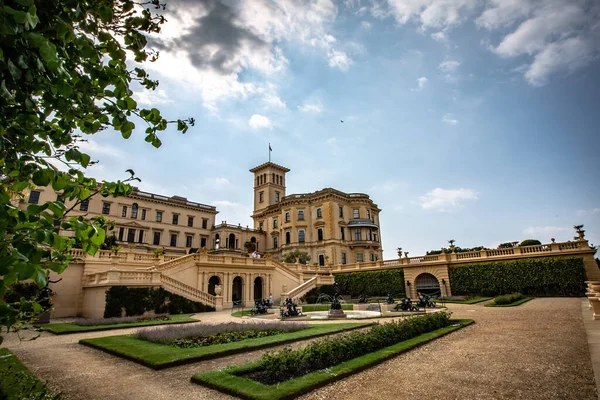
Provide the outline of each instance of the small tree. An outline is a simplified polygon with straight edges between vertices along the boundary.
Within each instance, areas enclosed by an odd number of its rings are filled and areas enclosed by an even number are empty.
[[[298,258],[300,264],[304,264],[306,265],[310,262],[311,258],[309,254],[307,252],[303,252],[299,250],[295,250],[291,252],[284,255],[284,261],[287,263],[295,263],[297,258]]]
[[[244,242],[244,247],[248,253],[253,253],[256,249],[256,243],[248,240],[249,241]]]

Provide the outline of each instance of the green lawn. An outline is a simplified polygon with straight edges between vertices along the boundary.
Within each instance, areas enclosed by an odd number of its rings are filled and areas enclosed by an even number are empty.
[[[334,381],[338,380],[373,366],[427,342],[462,328],[474,322],[473,320],[453,320],[453,325],[409,339],[378,351],[361,356],[324,370],[319,370],[303,376],[273,385],[265,385],[259,382],[239,376],[260,369],[260,361],[227,368],[214,370],[198,374],[192,376],[192,381],[207,387],[247,399],[266,400],[276,400],[286,398],[293,398]]]
[[[143,340],[139,340],[129,335],[114,336],[79,340],[80,344],[87,345],[136,362],[154,369],[161,369],[211,358],[215,358],[235,353],[250,351],[305,339],[368,326],[373,323],[341,323],[339,324],[315,324],[306,329],[294,332],[265,337],[209,346],[194,348],[180,348],[170,345],[158,344]]]
[[[0,399],[13,400],[30,399],[59,400],[61,395],[53,393],[46,388],[45,384],[32,375],[18,359],[15,355],[5,348],[0,348]]]
[[[474,304],[486,301],[491,299],[494,297],[483,297],[479,296],[481,297],[475,297],[468,300],[445,300],[437,299],[436,302],[439,303],[466,304]]]
[[[240,311],[237,311],[232,313],[231,315],[234,317],[250,316],[251,314],[251,310],[244,310]]]
[[[65,334],[87,332],[99,331],[115,329],[120,329],[138,327],[172,324],[187,323],[199,322],[199,320],[190,318],[192,314],[178,314],[176,315],[171,315],[170,320],[166,321],[158,320],[126,323],[106,325],[102,325],[82,326],[71,323],[56,323],[41,325],[38,327],[41,329],[56,334]]]
[[[512,303],[506,304],[496,304],[493,302],[486,304],[486,307],[511,307],[518,306],[524,303],[533,299],[533,297],[524,297]]]

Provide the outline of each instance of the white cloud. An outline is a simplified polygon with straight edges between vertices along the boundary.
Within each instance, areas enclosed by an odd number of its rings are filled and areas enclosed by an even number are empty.
[[[298,106],[298,109],[303,112],[312,112],[319,113],[323,111],[323,106],[320,104],[305,104],[301,106]]]
[[[446,113],[443,117],[442,121],[450,125],[454,126],[459,124],[459,120],[455,119],[454,115],[450,113]]]
[[[448,38],[446,32],[442,31],[440,31],[429,35],[436,41],[441,42],[445,42]]]
[[[255,115],[252,115],[248,122],[249,126],[254,129],[268,128],[272,128],[272,123],[268,117],[257,114],[253,114]]]
[[[417,82],[417,86],[416,88],[412,88],[409,90],[414,91],[421,91],[424,87],[428,81],[429,80],[425,77],[421,77],[416,80]]]
[[[455,72],[460,65],[461,64],[457,61],[453,60],[448,60],[444,61],[438,65],[438,69],[442,72],[446,73]]]
[[[581,209],[576,211],[576,215],[580,217],[586,214],[587,213],[586,210]]]
[[[107,156],[113,158],[125,158],[126,156],[124,152],[115,147],[105,144],[100,144],[96,141],[92,139],[86,139],[87,141],[78,143],[78,147],[79,147],[81,151],[89,155],[93,158],[98,158],[102,156]]]
[[[559,73],[570,73],[587,65],[600,54],[600,32],[597,22],[600,17],[600,7],[597,2],[593,4],[582,0],[562,0],[546,1],[536,0],[516,1],[492,0],[489,6],[476,21],[478,25],[490,30],[515,26],[504,36],[496,47],[490,46],[491,50],[500,56],[506,58],[528,56],[531,60],[524,69],[524,77],[530,85],[538,86],[546,84],[550,77]]]
[[[436,188],[419,198],[421,207],[425,210],[444,211],[450,211],[462,207],[462,202],[467,201],[473,201],[478,199],[478,192],[472,189],[448,189]]]
[[[249,205],[225,200],[212,201],[212,205],[217,207],[219,212],[218,216],[222,222],[226,222],[232,224],[237,224],[241,223],[244,227],[248,225],[253,228],[252,222],[249,216],[252,214],[252,209]]]
[[[219,177],[215,179],[216,184],[222,185],[225,184],[229,184],[230,182],[227,178],[221,177]]]
[[[362,21],[361,23],[361,27],[365,29],[369,29],[371,28],[371,24],[370,23],[366,21]]]
[[[286,102],[282,101],[280,97],[272,93],[267,93],[263,98],[264,103],[268,106],[273,108],[284,109],[286,108]]]
[[[334,145],[337,141],[338,140],[334,137],[330,137],[332,138],[327,139],[326,143],[329,145]]]
[[[381,10],[376,10],[379,16],[386,16],[391,14],[399,24],[404,24],[412,20],[418,22],[423,30],[431,28],[447,28],[455,26],[463,22],[477,5],[478,0],[387,0],[389,7],[389,13],[382,13]]]
[[[524,234],[531,238],[540,238],[544,239],[556,236],[558,234],[562,234],[569,231],[569,228],[563,227],[550,226],[538,227],[531,226],[523,230]]]
[[[353,63],[352,59],[349,58],[345,52],[333,49],[332,49],[327,53],[328,61],[328,65],[332,68],[337,68],[343,71],[347,71]]]
[[[592,210],[592,214],[595,214],[600,213],[600,208],[595,208]]]
[[[164,90],[159,89],[154,91],[150,90],[145,90],[137,92],[134,91],[133,96],[137,103],[143,105],[153,105],[170,103],[174,102],[168,96]]]

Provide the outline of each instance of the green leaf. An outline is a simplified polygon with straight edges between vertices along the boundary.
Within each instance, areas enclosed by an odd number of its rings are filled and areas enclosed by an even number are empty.
[[[50,182],[52,177],[52,172],[48,170],[38,170],[33,173],[32,179],[33,183],[41,187],[47,186]]]
[[[47,40],[44,40],[40,45],[39,49],[41,57],[47,63],[57,63],[58,61],[57,50],[55,45]]]
[[[69,84],[65,82],[61,82],[58,86],[57,91],[58,89],[58,94],[65,97],[69,97],[71,96],[73,92],[72,88]]]
[[[80,163],[85,169],[89,164],[91,159],[89,155],[82,153],[81,152]]]
[[[28,185],[29,183],[26,181],[20,181],[22,182],[18,182],[13,185],[13,190],[16,192],[20,192],[25,189]]]
[[[9,59],[7,63],[8,69],[10,73],[10,74],[13,78],[16,81],[21,78],[21,70]]]
[[[45,273],[40,269],[36,269],[35,273],[33,275],[33,279],[39,288],[42,288],[46,286],[47,282],[47,277]]]

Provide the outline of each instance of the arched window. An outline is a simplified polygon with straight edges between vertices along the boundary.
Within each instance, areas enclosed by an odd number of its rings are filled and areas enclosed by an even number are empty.
[[[131,210],[131,218],[133,219],[137,219],[138,211],[138,205],[137,203],[133,203]]]
[[[318,257],[319,262],[319,266],[324,266],[325,264],[325,255],[323,254],[319,254]]]
[[[215,237],[215,249],[219,249],[220,242],[220,238],[219,234],[216,234]]]
[[[289,231],[288,230],[285,234],[285,236],[286,244],[290,244],[291,242],[291,235]]]
[[[229,236],[229,241],[228,239],[229,244],[229,248],[231,249],[235,249],[236,247],[236,241],[235,234],[231,233]]]

